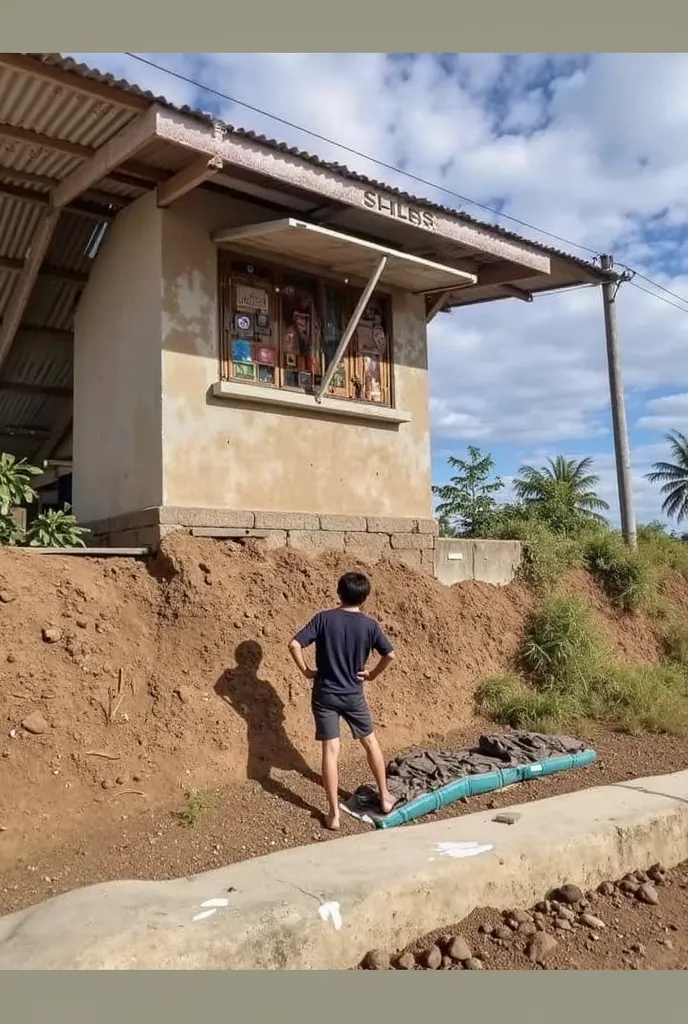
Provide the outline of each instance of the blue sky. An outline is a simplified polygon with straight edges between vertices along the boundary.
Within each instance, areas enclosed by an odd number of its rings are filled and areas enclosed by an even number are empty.
[[[658,518],[661,500],[643,477],[654,461],[667,455],[663,435],[670,429],[688,430],[688,54],[204,54],[138,54],[179,74],[424,179],[597,252],[607,252],[687,300],[683,304],[638,276],[619,295],[619,320],[638,519]],[[601,491],[618,517],[600,291],[594,288],[539,298],[533,304],[505,301],[436,317],[429,332],[435,482],[446,478],[446,458],[474,444],[494,454],[499,472],[507,481],[524,462],[537,463],[554,454],[594,456]],[[70,55],[177,102],[210,111],[234,124],[260,131],[405,189],[490,220],[497,219],[486,211],[229,101],[120,53]],[[504,219],[499,222],[524,235],[590,259],[590,253]]]

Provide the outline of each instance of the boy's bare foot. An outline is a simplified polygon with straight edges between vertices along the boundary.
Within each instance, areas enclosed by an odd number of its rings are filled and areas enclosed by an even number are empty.
[[[379,802],[383,814],[389,814],[397,803],[397,799],[388,792],[385,796],[381,796]]]
[[[324,820],[325,828],[331,831],[338,831],[340,828],[340,821],[338,813],[331,812],[326,814]]]

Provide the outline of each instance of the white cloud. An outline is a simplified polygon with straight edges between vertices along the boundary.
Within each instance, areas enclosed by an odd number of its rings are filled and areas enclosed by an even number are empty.
[[[599,251],[611,251],[680,295],[688,294],[688,54],[497,55],[257,54],[167,54],[146,56],[239,99],[487,205],[501,204],[505,212]],[[501,446],[503,475],[514,472],[528,447],[571,452],[604,449],[598,460],[611,503],[616,507],[601,296],[593,289],[537,299],[531,306],[511,300],[436,317],[429,334],[434,437],[444,449],[459,451],[469,442]],[[663,433],[674,427],[688,429],[688,315],[627,284],[619,295],[620,336],[634,453],[634,472],[639,518],[659,512],[659,497],[643,478]],[[120,54],[77,55],[182,104],[211,108],[228,121],[266,133],[385,181],[492,220],[492,215],[350,153],[149,68]],[[504,220],[505,226],[563,248],[568,246]]]
[[[677,430],[684,433],[688,433],[688,393],[684,392],[667,395],[647,402],[647,414],[639,419],[637,424],[639,428],[660,431],[667,433],[671,430]]]

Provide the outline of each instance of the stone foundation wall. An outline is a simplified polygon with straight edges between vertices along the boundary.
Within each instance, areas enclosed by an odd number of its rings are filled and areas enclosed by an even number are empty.
[[[93,546],[129,547],[149,547],[156,550],[161,540],[171,532],[182,529],[194,535],[227,539],[255,538],[270,548],[286,547],[312,553],[334,550],[368,562],[375,562],[383,559],[396,560],[434,574],[435,544],[438,531],[436,520],[350,515],[322,515],[304,512],[233,511],[216,509],[163,507],[150,508],[85,525],[90,528],[89,543]]]

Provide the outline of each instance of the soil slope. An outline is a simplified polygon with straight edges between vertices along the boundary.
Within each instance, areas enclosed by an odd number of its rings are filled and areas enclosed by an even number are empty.
[[[71,558],[8,550],[0,551],[0,866],[27,844],[45,846],[75,827],[81,835],[144,802],[148,811],[182,797],[191,788],[216,788],[251,779],[262,785],[271,780],[279,797],[279,772],[294,771],[314,781],[315,756],[308,689],[292,667],[285,647],[296,628],[321,607],[333,604],[337,576],[353,564],[339,555],[310,558],[299,554],[172,536],[152,564],[122,559]],[[373,578],[374,592],[369,608],[398,647],[398,662],[369,692],[382,741],[389,752],[474,726],[471,695],[482,677],[507,669],[534,601],[518,584],[502,589],[470,582],[449,589],[399,563],[364,567]],[[588,576],[579,573],[569,585],[591,602],[620,658],[631,663],[655,662],[660,648],[651,624],[640,616],[615,615]],[[676,579],[670,596],[687,606],[688,586]]]

